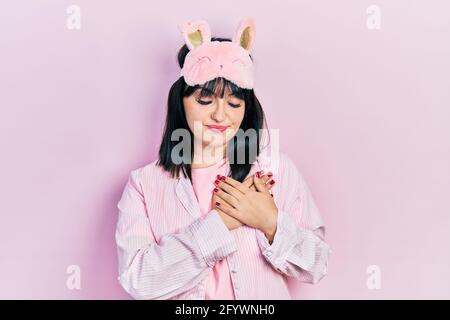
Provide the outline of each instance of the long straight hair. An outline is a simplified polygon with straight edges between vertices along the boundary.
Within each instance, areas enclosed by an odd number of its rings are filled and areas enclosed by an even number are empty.
[[[171,87],[168,95],[167,112],[163,136],[159,150],[159,157],[157,164],[170,173],[172,177],[178,178],[181,171],[185,177],[191,178],[191,165],[194,153],[194,136],[188,125],[185,114],[183,98],[190,96],[200,88],[200,96],[208,96],[217,91],[221,91],[222,97],[226,88],[230,89],[233,95],[245,101],[245,110],[243,119],[239,129],[241,129],[245,132],[249,129],[254,129],[256,132],[256,141],[251,141],[251,139],[240,139],[235,135],[228,143],[228,155],[230,162],[230,169],[232,178],[241,182],[245,179],[260,152],[261,131],[267,124],[262,107],[255,94],[253,89],[248,89],[240,88],[230,81],[222,77],[216,78],[201,85],[190,86],[186,84],[184,77],[181,76]],[[179,164],[174,163],[172,157],[172,151],[178,142],[172,140],[172,135],[173,131],[180,128],[185,129],[190,133],[191,148],[190,161],[183,161]],[[189,50],[185,44],[178,52],[178,62],[181,69],[184,64],[185,58]],[[256,152],[250,152],[250,143],[256,143]],[[224,38],[212,38],[211,41],[231,41],[230,39]],[[245,155],[243,162],[241,158],[237,161],[237,156],[243,154]]]

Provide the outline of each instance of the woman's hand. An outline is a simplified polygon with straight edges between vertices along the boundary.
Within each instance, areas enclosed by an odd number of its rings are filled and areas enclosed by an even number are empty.
[[[214,202],[214,209],[219,210],[244,224],[262,231],[271,242],[276,231],[278,210],[268,189],[257,173],[253,178],[253,183],[256,189],[254,190],[239,182],[229,177],[221,176],[215,183],[217,187],[215,193],[218,200]],[[275,180],[270,180],[269,185],[273,186]]]
[[[220,201],[220,199],[214,191],[212,199],[213,208],[217,210],[223,221],[229,230],[232,230],[239,227],[243,225],[243,223],[232,216],[226,213],[216,206],[215,203]],[[242,184],[250,190],[257,191],[254,183],[254,175],[251,175],[244,180]],[[263,175],[260,179],[261,183],[265,185],[268,191],[273,187],[273,184],[268,183],[272,176],[272,173],[268,172],[270,173]],[[261,174],[261,170],[258,174]]]
[[[266,173],[268,174],[263,174],[263,172],[262,170],[255,173],[259,175],[262,182],[266,186],[268,190],[272,190],[271,189],[273,185],[271,184],[267,184],[273,175],[271,172]],[[251,189],[251,190],[256,191],[256,188],[254,184],[254,176],[256,175],[252,175],[248,177],[243,181],[243,184]],[[216,178],[219,179],[219,177]]]

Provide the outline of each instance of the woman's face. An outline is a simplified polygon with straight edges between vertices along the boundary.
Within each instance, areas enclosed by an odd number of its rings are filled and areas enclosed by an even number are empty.
[[[239,128],[244,117],[245,109],[245,101],[232,95],[230,89],[226,88],[222,97],[212,93],[208,96],[200,97],[201,89],[196,90],[192,95],[183,98],[184,107],[187,120],[189,127],[194,134],[194,139],[201,139],[203,146],[216,147],[221,146],[225,146],[228,141],[235,135]]]

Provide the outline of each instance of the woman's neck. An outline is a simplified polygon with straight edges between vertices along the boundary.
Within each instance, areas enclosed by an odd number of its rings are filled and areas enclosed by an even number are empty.
[[[226,147],[212,147],[204,146],[200,149],[194,148],[194,153],[193,157],[192,168],[199,168],[208,167],[213,165],[223,160],[226,156]]]

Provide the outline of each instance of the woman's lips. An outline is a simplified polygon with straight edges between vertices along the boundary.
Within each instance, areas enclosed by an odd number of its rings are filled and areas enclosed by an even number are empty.
[[[207,126],[211,131],[221,133],[225,131],[229,126],[210,125]]]

